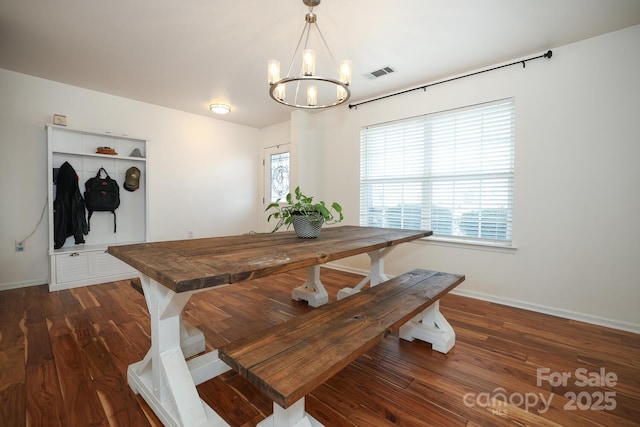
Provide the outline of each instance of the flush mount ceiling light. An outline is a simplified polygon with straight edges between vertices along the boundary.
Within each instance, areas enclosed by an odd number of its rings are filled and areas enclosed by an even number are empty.
[[[351,94],[348,86],[351,81],[352,71],[351,62],[346,59],[337,64],[317,24],[317,17],[313,12],[313,7],[320,4],[320,0],[302,0],[305,5],[309,7],[309,11],[305,16],[305,25],[291,60],[286,77],[280,79],[280,63],[276,60],[269,60],[268,65],[268,79],[270,87],[269,92],[271,98],[282,104],[294,107],[308,109],[319,109],[339,105],[347,101]],[[331,61],[338,78],[328,78],[315,75],[316,61],[316,52],[308,46],[312,33],[317,33]],[[294,65],[300,64],[300,75],[291,75]],[[303,39],[304,45],[300,50]]]
[[[218,103],[213,103],[215,104],[210,104],[210,110],[215,113],[218,114],[226,114],[230,112],[230,106],[226,104]]]

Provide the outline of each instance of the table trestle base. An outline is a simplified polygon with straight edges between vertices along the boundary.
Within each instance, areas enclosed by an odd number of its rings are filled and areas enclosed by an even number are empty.
[[[296,301],[304,300],[312,307],[318,307],[328,303],[328,294],[320,280],[320,266],[318,265],[307,268],[307,281],[302,285],[292,290],[292,299]]]
[[[371,288],[385,281],[389,280],[389,278],[384,272],[384,258],[395,248],[392,246],[381,249],[368,252],[371,261],[369,274],[353,288],[346,287],[340,290],[337,295],[337,299],[340,300],[361,291],[368,282]]]
[[[257,424],[257,427],[323,427],[325,426],[307,413],[305,411],[305,398],[303,397],[292,405],[285,409],[274,402],[273,405],[274,409],[273,414]]]
[[[185,358],[187,358],[196,355],[205,351],[205,341],[204,334],[199,330],[188,322],[181,320],[180,325],[180,345]]]
[[[219,359],[217,350],[199,356],[186,361],[185,357],[193,356],[204,351],[204,335],[193,326],[183,321],[181,315],[184,307],[194,292],[176,293],[163,286],[143,274],[141,280],[150,315],[152,340],[151,348],[142,360],[129,366],[127,376],[129,385],[134,392],[141,395],[165,426],[188,427],[225,427],[229,425],[199,397],[196,386],[230,369],[231,368]]]
[[[445,354],[455,346],[455,332],[448,322],[439,310],[439,301],[436,302],[404,325],[399,328],[399,337],[405,340],[410,341],[418,339],[432,344],[432,349]]]

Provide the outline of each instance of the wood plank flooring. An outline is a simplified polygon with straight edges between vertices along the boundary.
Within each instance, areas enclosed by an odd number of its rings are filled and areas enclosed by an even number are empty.
[[[628,333],[448,294],[441,300],[441,310],[457,332],[456,346],[446,355],[432,351],[429,344],[403,341],[391,335],[307,396],[307,411],[327,426],[504,426],[508,425],[577,426],[640,426],[640,335]],[[49,293],[46,285],[0,292],[0,426],[161,426],[157,418],[140,397],[133,394],[126,383],[126,366],[143,358],[150,345],[149,317],[143,297],[125,281]],[[300,270],[194,295],[187,306],[183,317],[202,330],[211,349],[313,309],[290,299],[291,290],[306,279],[306,270]],[[271,402],[242,378],[230,371],[197,387],[202,398],[232,426],[254,426],[272,411]],[[359,283],[360,276],[323,268],[321,277],[333,301],[338,290]]]

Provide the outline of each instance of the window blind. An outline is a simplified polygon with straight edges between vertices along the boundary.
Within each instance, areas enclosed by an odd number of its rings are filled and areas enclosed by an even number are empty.
[[[513,98],[362,128],[361,133],[360,219],[360,225],[413,229],[431,229],[436,236],[510,243],[512,236],[515,111]]]

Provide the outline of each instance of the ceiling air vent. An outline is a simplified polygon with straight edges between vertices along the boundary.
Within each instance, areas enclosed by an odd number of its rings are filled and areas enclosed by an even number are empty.
[[[366,74],[366,76],[372,79],[378,78],[391,73],[395,72],[395,70],[391,67],[388,66],[384,67]]]

